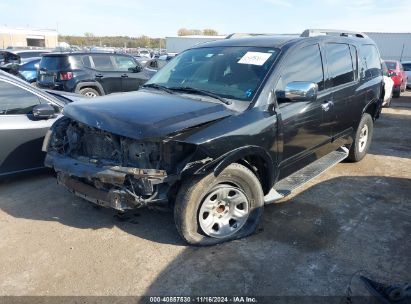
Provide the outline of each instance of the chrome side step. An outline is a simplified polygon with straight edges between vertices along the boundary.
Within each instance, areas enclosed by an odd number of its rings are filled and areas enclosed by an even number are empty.
[[[294,191],[313,179],[318,176],[325,171],[337,164],[343,160],[348,157],[349,151],[346,147],[341,147],[336,151],[334,151],[326,155],[307,166],[287,177],[277,182],[270,192],[266,195],[264,199],[266,204],[272,203],[289,195]]]

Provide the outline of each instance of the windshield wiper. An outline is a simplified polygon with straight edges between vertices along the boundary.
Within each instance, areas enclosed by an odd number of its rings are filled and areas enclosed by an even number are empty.
[[[154,83],[149,83],[151,84],[146,84],[141,87],[144,88],[152,88],[164,91],[170,94],[174,94],[174,92],[172,90],[165,86]]]
[[[171,87],[167,89],[174,91],[178,91],[187,93],[191,93],[203,95],[210,97],[211,97],[220,101],[227,105],[229,105],[232,103],[231,102],[220,96],[211,92],[205,90],[189,87]]]

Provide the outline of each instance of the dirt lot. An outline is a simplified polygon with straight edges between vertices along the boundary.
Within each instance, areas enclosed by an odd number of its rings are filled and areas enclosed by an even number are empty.
[[[402,282],[411,280],[411,93],[394,101],[391,109],[384,109],[381,119],[377,121],[370,154],[359,164],[341,163],[315,180],[284,203],[266,206],[263,231],[246,239],[208,248],[187,247],[176,234],[171,214],[145,210],[131,213],[127,219],[119,220],[111,210],[97,210],[56,184],[55,179],[49,174],[32,175],[0,182],[0,295],[254,295],[343,295],[352,274],[360,270],[367,271],[370,277],[381,281]],[[353,292],[363,294],[360,283],[353,281]]]

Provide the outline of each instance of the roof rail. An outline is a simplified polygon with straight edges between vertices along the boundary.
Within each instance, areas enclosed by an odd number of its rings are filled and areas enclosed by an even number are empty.
[[[365,34],[361,32],[349,31],[345,30],[341,30],[321,29],[306,29],[301,35],[301,37],[311,37],[325,35],[336,35],[346,37],[352,36],[351,37],[363,38],[367,38],[369,37]]]
[[[233,33],[226,36],[225,40],[226,39],[239,38],[245,37],[262,36],[271,35],[273,34],[263,33]]]

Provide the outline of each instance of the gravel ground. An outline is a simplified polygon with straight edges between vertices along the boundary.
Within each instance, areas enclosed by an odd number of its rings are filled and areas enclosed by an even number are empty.
[[[273,295],[343,295],[351,276],[357,271],[367,272],[369,277],[386,282],[403,282],[411,279],[411,92],[394,101],[391,108],[384,110],[375,127],[374,138],[369,155],[358,164],[341,163],[316,179],[284,202],[266,206],[263,228],[255,235],[245,239],[207,248],[188,247],[178,236],[171,214],[147,210],[139,210],[120,220],[112,210],[98,209],[72,195],[56,184],[54,177],[47,173],[15,178],[0,183],[0,295],[82,295],[86,296],[163,295],[248,295],[256,296]],[[353,294],[366,294],[359,281],[353,279]]]

